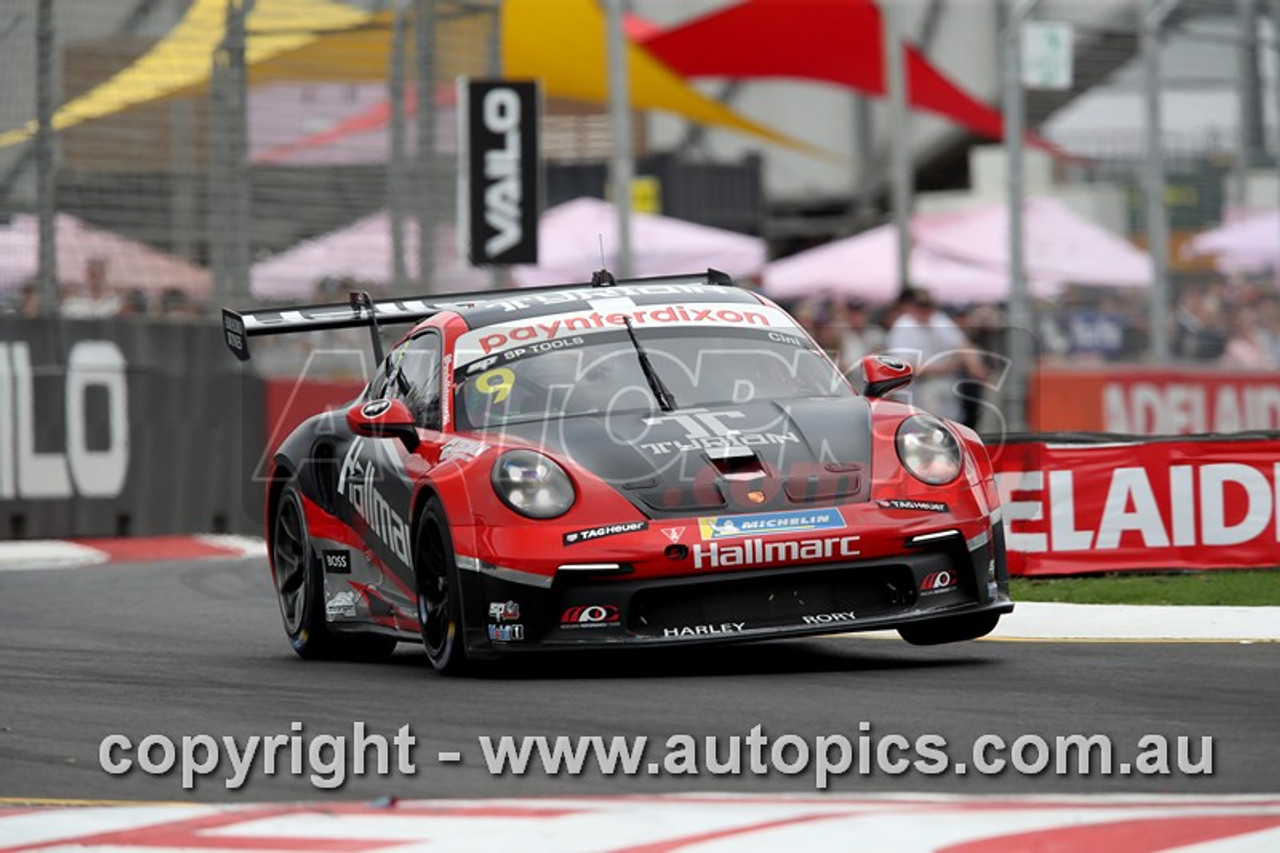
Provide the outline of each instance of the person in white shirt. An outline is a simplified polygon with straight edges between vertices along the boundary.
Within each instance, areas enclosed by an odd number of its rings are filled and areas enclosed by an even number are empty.
[[[956,390],[956,384],[966,378],[984,381],[988,374],[986,366],[963,332],[946,313],[938,309],[928,291],[918,287],[908,287],[900,299],[900,310],[887,335],[885,351],[912,364],[916,378],[907,390],[913,404],[936,415],[958,421],[962,412]]]
[[[85,272],[86,294],[63,298],[60,308],[61,315],[68,318],[92,318],[111,317],[119,314],[123,305],[119,295],[109,290],[107,284],[107,269],[106,260],[100,257],[93,257],[86,262]]]

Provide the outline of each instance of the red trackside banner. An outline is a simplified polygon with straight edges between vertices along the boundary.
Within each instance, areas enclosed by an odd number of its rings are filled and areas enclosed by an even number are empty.
[[[1058,443],[1046,437],[994,448],[1012,575],[1046,575],[1129,570],[1270,567],[1280,565],[1280,435],[1257,437],[1192,438],[1169,440],[1135,439],[1104,443]]]

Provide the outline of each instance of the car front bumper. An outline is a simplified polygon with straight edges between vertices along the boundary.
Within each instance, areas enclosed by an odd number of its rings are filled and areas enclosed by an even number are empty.
[[[479,657],[535,649],[595,648],[697,644],[888,629],[906,624],[968,614],[1010,612],[1014,607],[1009,597],[1002,528],[997,522],[987,533],[966,540],[960,533],[927,540],[891,556],[835,562],[645,578],[621,568],[559,573],[540,586],[471,564],[461,575],[468,649]]]

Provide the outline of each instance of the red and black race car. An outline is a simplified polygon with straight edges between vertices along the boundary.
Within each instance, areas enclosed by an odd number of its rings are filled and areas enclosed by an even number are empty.
[[[383,359],[362,396],[344,410],[317,414],[299,426],[275,453],[267,500],[270,561],[288,638],[301,657],[384,655],[399,641],[421,641],[437,671],[457,672],[470,661],[519,650],[705,643],[892,628],[913,644],[943,643],[982,637],[1011,609],[998,501],[989,457],[975,432],[882,396],[911,381],[910,365],[884,356],[864,359],[862,394],[856,392],[811,338],[777,305],[712,270],[703,275],[617,281],[603,271],[589,284],[452,296],[446,301],[352,299],[352,303],[239,313],[224,310],[224,333],[233,353],[247,360],[252,336],[369,325],[378,351],[378,323],[414,322],[413,330]]]

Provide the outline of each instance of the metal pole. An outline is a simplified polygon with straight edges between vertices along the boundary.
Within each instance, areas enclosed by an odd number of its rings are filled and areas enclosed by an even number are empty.
[[[610,178],[614,203],[617,211],[618,247],[615,275],[619,278],[630,278],[632,269],[631,220],[631,192],[634,170],[630,105],[630,95],[626,48],[623,28],[624,0],[607,0],[607,44],[610,111],[613,142],[613,155],[611,159]]]
[[[1023,163],[1025,124],[1022,86],[1021,47],[1022,24],[1035,8],[1039,0],[1019,0],[1010,9],[1001,38],[1002,60],[1002,90],[1004,117],[1004,142],[1006,153],[1007,216],[1008,220],[1010,289],[1008,317],[1009,389],[1007,396],[1008,427],[1014,432],[1026,431],[1028,424],[1029,379],[1033,368],[1033,315],[1028,295],[1024,251],[1023,196]]]
[[[874,143],[874,132],[870,99],[866,95],[858,94],[853,96],[854,138],[855,155],[859,160],[851,190],[853,194],[853,202],[851,206],[851,220],[855,230],[873,224],[877,216],[873,199],[874,178],[876,151]]]
[[[495,79],[501,79],[503,71],[502,67],[501,44],[501,0],[495,0],[492,13],[493,17],[492,30],[488,45],[487,65],[490,76]],[[508,279],[508,265],[495,264],[490,267],[490,289],[496,290],[502,288]]]
[[[1280,189],[1280,0],[1270,0],[1270,11],[1272,26],[1272,36],[1271,45],[1274,59],[1273,102],[1276,123],[1274,140],[1275,150],[1275,163],[1277,171],[1277,184]],[[1280,275],[1279,269],[1276,275]]]
[[[174,100],[170,109],[170,120],[172,127],[170,151],[172,182],[169,231],[173,253],[188,260],[196,259],[196,237],[197,221],[196,210],[197,186],[193,153],[196,147],[193,133],[194,117],[193,102],[185,97]]]
[[[226,211],[227,184],[225,126],[227,76],[225,48],[220,45],[211,59],[210,78],[208,94],[208,116],[206,158],[206,236],[213,284],[212,305],[229,305],[225,240],[228,226]]]
[[[430,292],[434,279],[435,257],[433,209],[436,203],[435,113],[434,105],[435,75],[436,0],[416,0],[415,29],[415,81],[417,108],[416,117],[418,179],[414,188],[417,200],[418,236],[418,281],[421,292]]]
[[[36,35],[36,58],[37,64],[36,87],[37,134],[35,139],[39,245],[38,252],[38,291],[40,312],[45,315],[56,315],[59,304],[56,243],[56,165],[55,150],[56,140],[53,127],[54,103],[53,90],[54,35],[53,0],[39,0],[37,8]]]
[[[1152,260],[1152,284],[1150,326],[1150,356],[1155,362],[1168,362],[1171,357],[1169,310],[1170,297],[1168,267],[1169,245],[1169,229],[1165,199],[1165,174],[1162,135],[1161,95],[1162,91],[1161,44],[1161,29],[1164,19],[1175,4],[1169,0],[1149,0],[1141,14],[1140,42],[1144,73],[1144,91],[1146,126],[1146,153],[1144,171],[1148,247]]]
[[[228,7],[227,47],[230,73],[230,157],[232,201],[229,268],[230,290],[237,302],[247,301],[249,294],[250,262],[250,232],[252,227],[251,184],[248,132],[248,74],[246,64],[246,20],[256,0],[231,0]]]
[[[913,150],[909,136],[907,102],[907,82],[899,8],[896,0],[886,0],[881,3],[886,83],[889,112],[889,136],[887,142],[891,158],[892,210],[897,238],[897,269],[900,288],[904,289],[910,285],[910,267],[911,243],[910,220],[913,186],[912,160]]]
[[[1257,81],[1254,0],[1236,0],[1238,46],[1237,51],[1237,93],[1239,114],[1236,138],[1236,152],[1233,187],[1233,202],[1242,208],[1247,202],[1248,175],[1254,139],[1253,135],[1257,117]]]
[[[388,68],[388,98],[390,102],[390,148],[388,160],[387,188],[392,259],[392,293],[405,294],[408,276],[406,267],[404,189],[406,182],[406,134],[405,85],[408,26],[406,2],[401,1],[395,8],[393,23],[391,56]]]
[[[1235,58],[1235,101],[1239,114],[1235,129],[1235,162],[1231,171],[1231,204],[1242,207],[1248,194],[1249,168],[1249,112],[1252,108],[1249,86],[1249,51],[1245,48],[1251,35],[1248,31],[1251,22],[1249,13],[1253,0],[1235,0],[1236,51]]]

